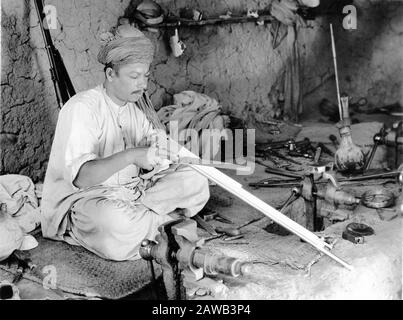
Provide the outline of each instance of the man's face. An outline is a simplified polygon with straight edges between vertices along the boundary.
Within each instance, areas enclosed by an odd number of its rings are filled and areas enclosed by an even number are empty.
[[[107,70],[108,75],[107,76],[110,81],[111,88],[115,97],[124,102],[135,102],[139,100],[143,94],[144,90],[147,88],[149,73],[149,69],[150,65],[143,63],[133,63],[120,66],[117,71],[111,70],[112,69]]]

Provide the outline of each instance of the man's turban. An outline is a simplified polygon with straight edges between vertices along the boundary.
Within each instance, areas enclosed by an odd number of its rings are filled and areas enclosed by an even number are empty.
[[[149,64],[153,61],[154,46],[150,40],[139,30],[127,24],[118,27],[115,33],[108,33],[103,35],[104,44],[100,50],[97,57],[99,62],[104,65],[122,65],[130,63],[145,63]]]

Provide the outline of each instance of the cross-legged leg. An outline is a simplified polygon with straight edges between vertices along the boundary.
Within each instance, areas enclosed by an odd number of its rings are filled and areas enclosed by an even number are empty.
[[[149,188],[145,190],[145,194],[140,201],[148,208],[160,215],[164,215],[169,213],[178,208],[185,209],[186,216],[191,217],[197,214],[206,204],[210,196],[208,182],[207,178],[192,169],[188,166],[180,166],[173,170],[172,169],[161,173],[155,180],[154,184]]]
[[[209,191],[207,179],[188,167],[180,167],[175,170],[169,170],[154,179],[152,186],[144,191],[142,196],[138,200],[123,199],[125,196],[116,196],[115,192],[105,187],[94,193],[90,193],[77,201],[73,206],[69,215],[69,235],[73,240],[87,249],[104,258],[119,261],[140,259],[139,250],[142,240],[147,239],[153,240],[158,233],[158,226],[173,219],[170,214],[177,208],[185,209],[184,214],[189,217],[193,216],[201,210],[209,199]],[[122,188],[121,195],[130,192]]]
[[[72,209],[70,215],[70,235],[74,240],[87,249],[104,258],[119,261],[140,259],[138,252],[143,239],[154,239],[158,232],[158,226],[172,219],[169,215],[159,215],[140,204],[132,205],[128,203],[111,200],[105,197],[82,199],[77,202]]]

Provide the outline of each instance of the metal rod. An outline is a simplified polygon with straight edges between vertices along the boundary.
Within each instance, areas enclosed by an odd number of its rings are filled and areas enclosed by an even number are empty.
[[[338,257],[326,249],[322,250],[319,250],[328,256],[332,259],[336,261],[342,265],[346,268],[351,271],[354,270],[354,267]]]
[[[363,170],[365,171],[369,169],[367,168],[369,168],[371,164],[376,151],[378,146],[378,142],[375,142],[372,148],[365,164]]]
[[[335,72],[336,84],[337,92],[337,96],[339,111],[340,118],[341,122],[343,120],[342,113],[341,102],[340,93],[339,82],[337,64],[336,53],[336,49],[335,44],[333,30],[332,24],[330,24],[331,37],[332,47],[332,51],[334,64]]]
[[[247,191],[233,183],[234,180],[216,169],[207,167],[195,167],[192,169],[202,174],[222,187],[242,200],[263,213],[274,221],[286,228],[307,242],[315,246],[318,250],[322,250],[326,247],[330,248],[330,245],[318,238],[316,235],[289,218],[263,201]]]

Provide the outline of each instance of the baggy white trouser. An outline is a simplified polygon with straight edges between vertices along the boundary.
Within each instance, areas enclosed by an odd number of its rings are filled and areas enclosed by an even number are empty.
[[[187,166],[179,166],[178,168],[161,172],[158,176],[153,177],[151,186],[142,191],[140,197],[134,197],[134,191],[119,187],[118,193],[116,188],[98,187],[86,196],[76,202],[72,207],[69,215],[68,232],[73,241],[100,256],[104,258],[119,261],[140,259],[139,248],[142,240],[147,239],[154,240],[158,232],[158,226],[174,218],[169,214],[178,208],[185,209],[184,212],[187,217],[191,217],[197,214],[205,205],[209,198],[208,180],[203,176]],[[121,196],[122,192],[127,194]]]

